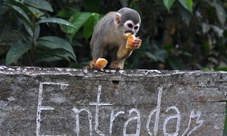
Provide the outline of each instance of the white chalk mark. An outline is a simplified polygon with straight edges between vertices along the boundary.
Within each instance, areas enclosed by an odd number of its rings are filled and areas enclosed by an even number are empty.
[[[83,108],[79,110],[77,108],[73,107],[73,109],[72,109],[76,115],[76,130],[75,128],[77,135],[78,136],[79,136],[80,130],[79,115],[80,113],[84,111],[85,113],[86,111],[88,115],[89,127],[90,136],[92,136],[92,113],[87,109],[89,108]]]
[[[61,90],[65,90],[66,89],[68,85],[63,84],[61,85],[60,86]]]
[[[202,125],[204,121],[202,120],[200,120],[201,115],[201,111],[197,111],[195,115],[195,113],[194,108],[191,112],[189,120],[187,129],[185,131],[182,135],[183,136],[187,134],[187,136],[190,136],[192,132],[193,132],[197,129]],[[189,131],[191,123],[192,118],[196,118],[196,122],[198,125],[199,126],[195,126],[191,131]],[[188,131],[188,135],[187,133]]]
[[[178,136],[178,133],[180,125],[181,118],[181,114],[179,110],[176,106],[172,106],[168,108],[167,107],[166,112],[167,112],[172,109],[176,111],[177,112],[176,115],[173,115],[166,118],[163,124],[163,132],[164,136]],[[167,125],[169,120],[173,119],[176,118],[177,118],[176,128],[176,132],[174,133],[170,133],[172,134],[167,133],[166,128]]]
[[[59,85],[60,87],[62,86],[66,86],[66,88],[69,84],[62,83],[48,82],[40,82],[39,86],[38,101],[37,111],[36,126],[37,124],[36,129],[36,136],[39,136],[41,123],[40,124],[41,120],[41,111],[44,110],[54,110],[54,108],[50,106],[42,106],[43,96],[43,85]]]
[[[115,114],[114,115],[114,110],[111,111],[110,121],[109,132],[110,136],[112,135],[112,129],[113,123],[117,116],[121,115],[119,114],[124,114],[125,112],[124,111],[120,111]]]
[[[40,106],[40,108],[38,109],[43,110],[54,110],[54,108],[50,106]]]
[[[160,87],[159,90],[158,96],[157,107],[151,111],[148,117],[147,123],[146,126],[147,130],[149,135],[152,136],[152,131],[151,133],[150,126],[151,118],[156,111],[155,121],[154,128],[153,127],[154,135],[155,136],[157,136],[158,131],[159,119],[160,112],[161,106],[160,108],[161,102],[161,100],[163,87]]]
[[[112,106],[112,104],[108,103],[101,103],[100,101],[99,106]],[[97,102],[93,102],[89,103],[89,105],[93,106],[97,106]]]
[[[123,136],[139,136],[140,134],[141,123],[140,118],[141,117],[140,112],[138,109],[134,108],[133,108],[129,110],[129,116],[131,116],[131,115],[134,111],[137,115],[137,116],[130,118],[124,123],[123,132]],[[137,122],[136,133],[134,134],[126,134],[127,127],[130,121],[134,121],[132,120],[137,120]]]
[[[89,105],[93,107],[94,105],[95,107],[95,112],[94,129],[93,127],[92,117],[92,113],[87,107],[79,109],[77,107],[73,107],[73,109],[72,109],[75,114],[76,123],[75,126],[75,131],[78,136],[80,135],[80,116],[81,112],[86,112],[88,117],[89,127],[89,135],[92,136],[93,130],[93,128],[98,135],[105,136],[103,132],[99,130],[99,111],[100,106],[110,106],[114,105],[110,103],[100,102],[101,92],[102,87],[100,84],[98,87],[97,94],[97,98],[96,102],[90,102]],[[123,136],[139,136],[141,132],[141,117],[139,109],[135,108],[133,108],[129,110],[128,119],[124,124],[123,129]],[[179,110],[176,106],[172,106],[168,108],[167,107],[166,112],[168,112],[171,110],[175,110],[176,114],[166,117],[163,123],[163,135],[166,136],[178,136],[178,134],[180,127],[181,118],[181,114]],[[158,134],[159,121],[161,108],[161,101],[162,97],[163,87],[159,87],[158,90],[157,106],[149,113],[146,125],[146,128],[149,135],[152,136],[152,135],[157,136]],[[54,107],[50,106],[44,106],[43,107],[42,102],[45,97],[42,96],[45,94],[43,91],[43,86],[46,85],[55,85],[59,86],[61,90],[65,90],[69,84],[62,83],[46,82],[40,82],[39,86],[38,101],[37,112],[36,125],[37,123],[36,131],[36,135],[39,136],[41,124],[41,111],[44,110],[54,110]],[[189,117],[188,125],[182,136],[190,136],[197,129],[202,125],[204,121],[200,119],[201,115],[201,111],[197,111],[195,114],[194,108],[190,114],[190,119]],[[109,131],[109,135],[111,136],[113,131],[113,124],[117,117],[122,114],[125,114],[125,111],[118,111],[114,112],[114,109],[111,109],[110,118]],[[176,131],[172,133],[168,133],[167,130],[168,122],[172,122],[171,119],[177,119],[176,126]],[[137,121],[136,124],[136,130],[135,134],[127,134],[127,128],[131,121]],[[153,133],[152,133],[150,129],[152,118],[155,113],[155,115]],[[193,128],[191,130],[192,124],[192,119],[196,119],[196,123],[197,125]],[[66,98],[62,98],[57,102],[64,102]]]
[[[97,99],[96,103],[90,103],[90,105],[95,105],[96,107],[96,108],[95,112],[96,110],[95,115],[95,124],[94,129],[96,132],[98,134],[102,136],[105,136],[105,134],[98,129],[99,123],[99,106],[102,106],[113,105],[109,103],[100,103],[100,98],[102,86],[100,84],[98,87],[97,95]]]

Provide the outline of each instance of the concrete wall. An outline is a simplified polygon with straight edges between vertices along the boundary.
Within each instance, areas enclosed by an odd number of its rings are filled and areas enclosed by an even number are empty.
[[[161,136],[165,135],[180,136],[222,136],[225,116],[226,103],[222,101],[227,100],[227,73],[223,72],[177,71],[136,70],[122,70],[118,71],[112,70],[107,70],[104,72],[93,71],[86,69],[37,68],[4,67],[0,67],[0,135],[70,135],[74,136],[78,135],[83,136],[95,135],[116,136],[149,136]]]

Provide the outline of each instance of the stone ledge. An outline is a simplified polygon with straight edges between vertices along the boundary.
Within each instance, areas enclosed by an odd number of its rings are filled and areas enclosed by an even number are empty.
[[[137,70],[108,70],[101,72],[95,70],[83,69],[53,68],[23,67],[6,67],[2,66],[0,69],[0,79],[1,83],[0,90],[0,125],[1,135],[80,135],[84,136],[91,135],[109,135],[118,136],[131,134],[144,136],[145,135],[165,135],[169,134],[176,135],[193,135],[200,136],[209,135],[222,136],[225,117],[225,109],[227,97],[226,87],[227,85],[227,72],[180,71]]]

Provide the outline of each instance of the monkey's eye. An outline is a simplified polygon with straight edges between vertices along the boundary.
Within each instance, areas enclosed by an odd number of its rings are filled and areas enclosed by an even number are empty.
[[[130,28],[131,28],[134,26],[130,23],[126,25]]]
[[[138,28],[138,26],[135,26],[134,29],[137,30]]]

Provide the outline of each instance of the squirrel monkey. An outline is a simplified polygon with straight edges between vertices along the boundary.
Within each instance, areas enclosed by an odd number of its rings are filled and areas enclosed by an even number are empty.
[[[103,71],[103,68],[107,66],[108,68],[113,69],[123,69],[124,67],[124,62],[126,58],[130,56],[133,50],[138,49],[141,45],[142,40],[138,37],[135,37],[135,36],[139,29],[141,23],[141,19],[140,16],[136,10],[124,7],[126,8],[122,8],[116,12],[110,12],[103,17],[97,24],[94,29],[90,43],[92,58],[94,59],[90,62],[89,67],[93,69],[98,69]],[[102,61],[98,62],[100,57]],[[107,61],[103,61],[103,59],[105,60]]]

